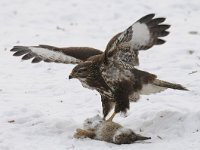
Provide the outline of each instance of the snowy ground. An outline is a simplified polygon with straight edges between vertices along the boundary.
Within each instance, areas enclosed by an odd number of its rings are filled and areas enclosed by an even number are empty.
[[[169,0],[165,1],[155,0],[126,1],[122,0],[58,0],[54,1],[44,0],[37,1],[19,0],[0,0],[0,103],[0,150],[67,150],[74,149],[79,150],[102,149],[151,150],[199,150],[200,148],[200,32],[200,0]],[[83,121],[87,118],[101,113],[101,108],[100,97],[97,92],[83,88],[79,82],[75,80],[67,80],[68,76],[74,65],[50,64],[46,63],[32,64],[28,61],[21,62],[19,58],[13,57],[9,50],[15,45],[27,45],[48,44],[58,46],[89,46],[98,48],[104,50],[107,42],[114,34],[123,30],[142,16],[154,12],[159,16],[167,17],[167,22],[173,26],[170,28],[171,33],[167,38],[167,43],[161,46],[154,47],[148,51],[140,53],[140,68],[158,75],[160,79],[181,83],[189,89],[189,92],[170,90],[157,94],[146,96],[142,96],[139,102],[132,104],[128,117],[124,118],[119,115],[114,120],[125,126],[131,128],[136,132],[153,138],[147,142],[136,143],[129,145],[116,145],[87,139],[83,140],[77,140],[72,138],[75,129],[82,126]]]

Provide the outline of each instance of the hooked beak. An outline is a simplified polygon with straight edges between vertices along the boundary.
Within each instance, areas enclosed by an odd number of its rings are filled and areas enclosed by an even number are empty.
[[[73,78],[70,74],[69,77],[69,79],[72,79]]]
[[[72,73],[69,75],[69,79],[72,79],[73,78]]]

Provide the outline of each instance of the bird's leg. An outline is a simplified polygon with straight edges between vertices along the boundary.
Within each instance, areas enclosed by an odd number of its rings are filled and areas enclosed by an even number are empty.
[[[103,96],[101,96],[102,105],[103,111],[103,120],[106,120],[106,117],[112,109],[114,105],[114,103],[110,101],[107,97]]]
[[[114,112],[115,112],[111,117],[111,119],[113,119],[115,114],[121,112],[126,112],[127,110],[128,108],[129,110],[129,97],[130,89],[132,88],[128,88],[131,86],[126,86],[129,84],[126,82],[124,83],[122,83],[118,85],[118,87],[115,92],[115,102],[116,100],[115,107]]]
[[[112,121],[116,114],[114,111],[113,113],[109,119],[105,121],[109,121],[112,122]]]

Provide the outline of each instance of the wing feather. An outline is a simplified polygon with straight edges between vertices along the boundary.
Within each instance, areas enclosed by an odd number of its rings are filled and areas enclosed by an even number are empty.
[[[34,54],[30,52],[31,53],[25,54],[22,58],[22,60],[27,60],[33,58],[35,55]]]
[[[20,56],[25,54],[26,53],[28,52],[25,50],[18,50],[20,51],[16,51],[13,55],[14,56]]]
[[[42,61],[43,60],[39,57],[35,57],[32,61],[32,63],[37,63]]]
[[[147,23],[149,27],[152,27],[161,23],[165,21],[167,19],[165,18],[156,18],[154,19],[153,19]]]
[[[70,64],[68,63],[75,64],[76,64],[87,59],[92,56],[102,54],[103,52],[99,50],[93,48],[87,47],[76,47],[58,48],[53,46],[45,45],[41,45],[37,46],[15,46],[9,51],[14,52],[13,56],[23,56],[21,60],[25,60],[32,59],[32,63],[37,63],[42,61],[47,62],[52,62]]]
[[[105,62],[111,61],[109,62],[112,63],[118,63],[123,64],[123,66],[127,68],[127,67],[131,68],[137,65],[139,65],[138,52],[140,50],[146,50],[150,48],[154,45],[160,45],[165,43],[165,40],[161,39],[163,37],[167,36],[169,33],[169,31],[165,31],[171,26],[167,24],[162,24],[165,20],[165,18],[154,18],[156,14],[150,14],[141,18],[128,28],[124,31],[119,33],[112,38],[109,42],[105,51],[104,56]]]
[[[155,45],[160,45],[165,43],[166,41],[161,39],[157,39],[155,42]]]
[[[144,16],[137,21],[138,22],[143,23],[147,23],[152,20],[152,18],[156,15],[152,13],[153,14],[149,14],[145,16]]]

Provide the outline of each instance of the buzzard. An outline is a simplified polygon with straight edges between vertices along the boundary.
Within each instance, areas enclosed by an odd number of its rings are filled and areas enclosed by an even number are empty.
[[[114,106],[114,111],[108,120],[112,121],[116,113],[122,112],[126,112],[129,107],[131,101],[136,102],[139,98],[140,94],[148,94],[160,92],[168,88],[180,90],[188,90],[180,84],[171,83],[158,79],[156,75],[134,68],[139,65],[139,61],[138,57],[139,51],[148,49],[155,45],[160,45],[166,42],[161,38],[166,36],[170,33],[166,30],[171,26],[163,23],[166,18],[155,18],[155,14],[148,14],[137,21],[125,30],[115,35],[108,43],[104,52],[100,51],[100,50],[88,47],[74,47],[60,48],[48,45],[30,46],[14,46],[11,50],[14,56],[22,56],[23,54],[22,60],[27,60],[32,58],[32,63],[37,63],[41,61],[48,62],[52,62],[70,64],[77,64],[74,68],[69,76],[69,79],[76,78],[82,83],[83,87],[98,91],[101,96],[104,120]]]

